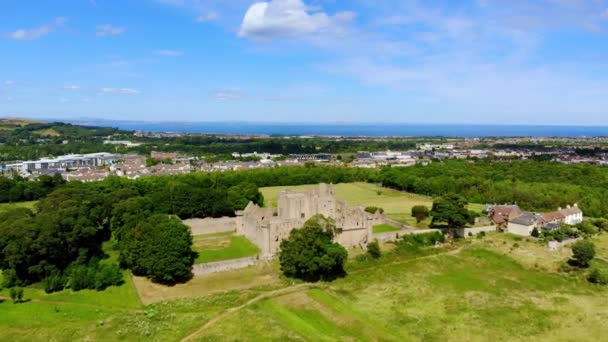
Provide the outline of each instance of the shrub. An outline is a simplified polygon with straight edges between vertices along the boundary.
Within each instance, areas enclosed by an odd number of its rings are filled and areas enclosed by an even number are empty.
[[[440,232],[433,232],[429,233],[419,234],[414,234],[404,235],[397,243],[397,248],[401,248],[405,249],[410,248],[416,248],[434,245],[439,242],[441,243],[445,242],[445,236]]]
[[[367,248],[367,252],[372,258],[376,259],[380,257],[381,256],[381,252],[379,244],[377,239],[368,244]]]
[[[369,213],[374,214],[380,212],[378,213],[382,214],[384,213],[384,209],[379,207],[373,206],[369,206],[364,209],[364,210]]]
[[[590,273],[588,277],[588,281],[592,283],[603,285],[608,285],[608,269],[606,268],[594,267]]]
[[[536,227],[532,230],[531,235],[533,237],[538,238],[540,237],[540,233],[538,229]]]
[[[99,291],[103,290],[110,286],[117,286],[123,283],[123,275],[120,269],[117,265],[113,264],[109,265],[102,264],[97,270],[94,281],[94,288]]]
[[[50,293],[60,291],[64,289],[66,285],[67,281],[67,280],[64,276],[57,272],[52,274],[46,278],[42,281],[42,284],[46,293]]]
[[[95,273],[96,273],[95,267],[84,265],[74,265],[70,267],[68,272],[69,276],[69,286],[72,290],[77,291],[84,289],[89,289],[94,288]]]
[[[576,228],[581,232],[583,236],[590,237],[595,235],[599,232],[599,228],[594,225],[591,221],[587,220],[576,225]]]
[[[573,257],[573,261],[580,267],[588,267],[590,262],[595,256],[595,247],[592,241],[586,240],[582,240],[575,242],[572,246]]]
[[[19,303],[23,301],[24,290],[20,287],[12,287],[9,292],[9,294],[14,303]]]
[[[477,238],[480,239],[484,238],[486,235],[487,234],[483,231],[482,231],[477,234]]]

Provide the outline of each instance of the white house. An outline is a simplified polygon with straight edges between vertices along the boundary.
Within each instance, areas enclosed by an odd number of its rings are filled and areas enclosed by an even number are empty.
[[[565,209],[559,208],[559,212],[565,217],[564,222],[565,223],[569,225],[574,225],[582,222],[583,220],[583,213],[576,203],[572,206],[568,205]]]

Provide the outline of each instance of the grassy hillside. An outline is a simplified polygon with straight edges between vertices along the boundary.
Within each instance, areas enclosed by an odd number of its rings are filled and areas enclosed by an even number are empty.
[[[584,283],[570,280],[560,275],[525,268],[509,257],[480,247],[466,248],[461,253],[427,257],[409,262],[395,262],[382,264],[351,274],[346,278],[327,285],[261,300],[221,319],[216,323],[207,325],[196,337],[210,340],[221,340],[236,336],[245,340],[255,340],[257,336],[280,340],[294,339],[315,341],[348,340],[422,340],[439,341],[540,339],[545,340],[598,340],[608,332],[608,327],[603,323],[608,314],[603,308],[608,304],[607,292]]]
[[[173,341],[184,340],[295,340],[318,341],[349,340],[382,340],[395,341],[412,340],[447,341],[480,340],[602,340],[608,332],[605,322],[608,317],[608,288],[590,285],[580,276],[557,273],[557,267],[567,254],[551,254],[543,248],[529,248],[535,244],[526,240],[516,242],[508,236],[493,234],[482,240],[474,239],[445,248],[431,249],[424,253],[387,254],[379,260],[365,263],[355,262],[348,265],[348,276],[331,283],[296,284],[277,278],[277,266],[254,268],[196,278],[189,283],[169,288],[137,285],[141,294],[149,299],[153,294],[168,301],[142,306],[131,282],[104,292],[86,291],[75,293],[69,291],[48,295],[39,290],[27,288],[25,297],[32,300],[22,304],[12,304],[8,299],[0,304],[0,337],[13,341],[52,340],[64,341],[81,340]],[[180,291],[180,296],[190,298],[171,300],[170,291]],[[538,265],[533,260],[537,257],[548,262]],[[608,236],[602,236],[597,243],[604,243]],[[267,276],[270,282],[260,281]],[[6,288],[1,295],[7,297]]]

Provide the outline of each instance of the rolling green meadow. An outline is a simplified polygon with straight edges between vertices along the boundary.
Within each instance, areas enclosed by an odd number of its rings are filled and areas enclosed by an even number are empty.
[[[275,274],[271,283],[260,283],[255,280],[262,275],[254,268],[197,278],[186,284],[178,284],[182,290],[190,289],[189,298],[165,300],[146,305],[142,304],[131,276],[121,287],[112,287],[103,292],[89,291],[73,292],[69,290],[48,295],[36,288],[25,288],[26,303],[12,304],[5,289],[0,293],[4,300],[0,305],[0,340],[15,341],[73,341],[78,340],[99,341],[112,340],[141,341],[292,340],[318,341],[349,340],[425,341],[546,340],[558,341],[575,340],[601,340],[608,332],[605,322],[608,317],[608,288],[589,284],[581,274],[565,274],[557,271],[565,252],[554,257],[543,248],[530,248],[531,254],[523,251],[536,242],[519,241],[516,249],[511,237],[491,233],[487,238],[455,242],[444,247],[403,254],[386,253],[378,260],[350,261],[347,267],[348,276],[330,283],[303,284],[295,283],[278,276],[278,265],[273,264],[263,272]],[[543,264],[521,262],[535,257],[549,261]],[[200,286],[217,287],[208,293]],[[240,282],[240,287],[230,287],[233,281]],[[605,243],[607,236],[601,236],[598,241]],[[161,286],[148,290],[165,291]]]

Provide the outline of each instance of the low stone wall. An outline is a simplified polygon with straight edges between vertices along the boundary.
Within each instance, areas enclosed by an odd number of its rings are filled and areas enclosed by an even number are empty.
[[[379,240],[377,241],[382,242],[397,241],[401,237],[405,235],[418,234],[422,234],[436,232],[442,232],[438,229],[427,229],[419,230],[407,229],[403,229],[399,231],[387,232],[373,234],[373,238]]]
[[[554,240],[547,243],[547,247],[549,251],[556,251],[563,247],[574,243],[578,241],[583,239],[579,237],[579,238],[572,239],[568,239],[561,242],[557,241]]]
[[[475,236],[479,233],[483,232],[487,233],[489,232],[493,232],[497,231],[497,227],[494,225],[490,225],[492,226],[477,227],[469,228],[461,228],[453,229],[450,233],[459,237],[467,238]]]
[[[193,265],[192,270],[193,276],[199,276],[208,274],[221,272],[245,268],[251,266],[256,265],[258,261],[257,255],[252,257],[248,257],[223,261],[206,263],[197,264]]]
[[[217,233],[226,232],[236,232],[236,218],[230,217],[223,217],[221,218],[209,218],[199,219],[199,218],[183,220],[183,223],[187,225],[191,228],[192,235],[200,235]]]

